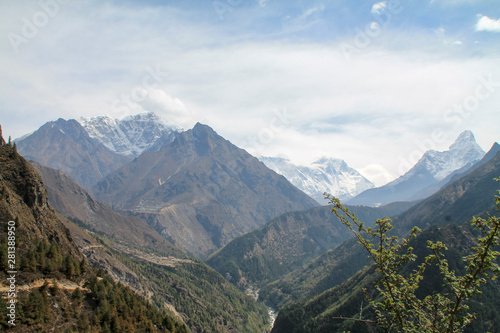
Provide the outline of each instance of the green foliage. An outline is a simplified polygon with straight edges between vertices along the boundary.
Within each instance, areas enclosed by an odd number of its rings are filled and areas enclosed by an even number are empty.
[[[496,262],[499,252],[493,249],[500,244],[500,219],[491,215],[487,219],[474,217],[470,223],[479,233],[477,244],[473,249],[473,253],[463,258],[466,265],[465,274],[460,274],[450,267],[449,261],[444,257],[443,251],[449,249],[440,241],[428,241],[427,246],[432,252],[424,258],[423,262],[409,274],[402,274],[402,268],[417,259],[409,243],[421,230],[415,226],[409,235],[401,240],[396,236],[389,236],[393,227],[389,218],[377,219],[374,228],[367,226],[362,222],[335,198],[327,196],[334,206],[332,210],[345,226],[354,233],[358,241],[369,254],[382,278],[376,284],[376,288],[380,294],[379,300],[369,300],[376,314],[375,323],[383,330],[389,332],[460,332],[476,317],[469,310],[468,302],[473,296],[481,293],[480,287],[490,279],[495,280],[500,274],[500,268]],[[444,287],[442,291],[419,298],[416,293],[424,277],[424,273],[431,264],[435,264],[443,277]],[[497,194],[495,201],[498,209],[500,205],[500,198]]]
[[[21,308],[22,306],[22,314],[21,321],[23,324],[32,325],[50,322],[52,318],[49,299],[44,287],[42,287],[37,289],[33,289],[30,293],[21,298],[18,303]]]
[[[260,228],[233,240],[220,250],[210,256],[206,263],[223,275],[231,282],[242,289],[246,288],[248,284],[261,287],[280,278],[312,261],[326,251],[335,247],[352,236],[338,221],[327,206],[310,208],[306,211],[290,212],[282,215],[270,221]],[[406,205],[401,204],[383,208],[361,207],[351,207],[358,217],[369,220],[373,220],[387,215],[391,216],[401,211]]]
[[[45,275],[56,277],[62,277],[64,274],[68,279],[75,280],[81,277],[82,269],[86,270],[84,258],[81,262],[69,255],[65,256],[63,260],[60,246],[56,243],[49,244],[48,242],[36,240],[33,249],[27,251],[20,259],[20,270],[24,272],[41,273]]]
[[[103,332],[150,332],[165,331],[166,328],[171,332],[176,332],[183,333],[189,331],[185,325],[168,313],[159,311],[156,307],[134,293],[127,287],[120,283],[115,283],[107,274],[101,277],[97,275],[93,275],[88,280],[85,286],[90,289],[89,299],[96,304],[92,326],[99,326]],[[75,301],[82,298],[83,295],[80,289],[75,289],[72,296]],[[78,327],[86,327],[90,324],[82,318],[78,318],[77,323]]]
[[[267,309],[264,304],[258,303],[248,297],[208,266],[200,262],[195,261],[180,263],[173,267],[161,266],[148,262],[132,259],[121,254],[115,253],[118,258],[146,282],[153,285],[156,304],[161,307],[166,302],[172,304],[178,312],[185,313],[188,318],[186,322],[189,326],[209,332],[225,332],[231,327],[241,332],[261,332],[268,326],[269,320]]]

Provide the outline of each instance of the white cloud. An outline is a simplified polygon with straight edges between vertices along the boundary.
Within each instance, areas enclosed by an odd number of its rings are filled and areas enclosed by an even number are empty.
[[[259,6],[264,7],[267,5],[268,1],[269,0],[258,0]]]
[[[224,23],[215,25],[189,18],[190,13],[163,7],[152,9],[132,8],[94,1],[90,9],[83,1],[65,8],[52,23],[15,56],[9,48],[0,48],[0,98],[3,108],[0,112],[4,132],[15,131],[18,136],[34,130],[45,122],[59,117],[72,118],[110,114],[113,101],[134,92],[137,87],[143,87],[149,69],[158,66],[168,74],[152,89],[137,90],[140,96],[146,96],[126,111],[131,114],[148,110],[160,113],[178,125],[188,128],[197,121],[206,123],[227,139],[244,148],[253,149],[264,155],[285,155],[295,162],[309,163],[325,155],[345,159],[350,166],[361,169],[375,181],[397,176],[399,156],[404,157],[415,149],[415,138],[426,138],[433,129],[443,125],[448,134],[450,124],[443,124],[443,112],[474,92],[479,75],[493,73],[495,82],[500,81],[500,66],[496,55],[472,58],[450,56],[442,51],[442,39],[435,43],[436,49],[427,52],[431,37],[414,32],[411,39],[388,31],[373,43],[386,38],[404,43],[399,50],[367,47],[349,63],[343,57],[336,42],[322,43],[301,39],[263,40],[255,37],[251,30],[238,41]],[[493,136],[495,123],[484,119],[494,119],[499,99],[491,99],[473,116],[477,123],[470,129],[487,130],[484,142]],[[276,111],[285,109],[293,116],[284,123],[276,123]],[[247,15],[243,6],[234,9],[233,15]],[[307,13],[310,20],[321,7],[314,7]],[[3,29],[0,19],[0,34],[4,34],[11,26]],[[261,135],[261,142],[256,148],[254,143]],[[383,2],[374,8],[382,10]],[[218,22],[217,14],[213,12],[213,19]]]
[[[496,20],[484,15],[480,14],[478,14],[478,20],[476,24],[475,29],[477,31],[479,31],[500,32],[500,19]]]
[[[385,169],[382,165],[376,164],[371,164],[362,168],[358,168],[357,171],[361,173],[365,177],[373,182],[376,186],[380,186],[384,185],[393,180],[394,180],[394,176]]]
[[[198,121],[195,117],[181,100],[169,95],[160,89],[152,89],[144,91],[145,98],[137,103],[146,111],[150,111],[163,116],[171,123],[186,129],[191,128]]]
[[[372,6],[371,12],[374,14],[380,14],[387,10],[387,1],[384,1],[376,3]]]
[[[307,9],[301,16],[302,19],[306,18],[312,15],[317,12],[320,12],[324,10],[324,6],[322,5],[318,6],[317,6]]]

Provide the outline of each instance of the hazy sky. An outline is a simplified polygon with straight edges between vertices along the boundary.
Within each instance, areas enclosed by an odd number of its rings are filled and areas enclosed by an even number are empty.
[[[14,138],[35,130],[47,121],[101,115],[119,118],[140,112],[153,111],[166,117],[171,123],[187,129],[200,122],[210,125],[222,136],[255,155],[282,156],[299,163],[310,163],[324,155],[342,159],[380,185],[405,172],[428,149],[446,150],[463,130],[471,129],[485,151],[500,138],[500,7],[497,0],[340,1],[258,0],[183,1],[3,0],[0,4],[0,121],[5,134]]]

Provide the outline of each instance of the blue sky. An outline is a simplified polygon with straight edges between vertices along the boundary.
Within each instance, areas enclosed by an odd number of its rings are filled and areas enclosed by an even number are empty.
[[[306,164],[325,156],[343,159],[380,185],[398,176],[427,149],[445,150],[463,130],[471,129],[485,151],[498,139],[500,107],[500,7],[496,1],[441,0],[425,1],[308,1],[256,0],[184,1],[8,0],[0,2],[0,122],[6,135],[17,137],[35,130],[44,123],[59,118],[106,115],[117,118],[141,112],[153,111],[187,130],[199,121],[208,124],[227,139],[256,155],[281,156]]]

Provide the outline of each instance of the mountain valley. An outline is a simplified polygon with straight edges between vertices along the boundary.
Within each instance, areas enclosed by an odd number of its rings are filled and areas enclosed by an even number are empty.
[[[257,159],[222,137],[209,126],[199,123],[185,132],[151,112],[118,120],[107,117],[83,118],[78,121],[61,119],[46,124],[32,134],[15,141],[13,149],[33,160],[32,164],[40,174],[47,192],[45,200],[58,211],[54,216],[63,224],[75,252],[75,258],[84,258],[91,271],[95,269],[127,287],[157,309],[164,309],[171,325],[194,332],[254,332],[269,331],[269,308],[279,311],[273,332],[312,332],[347,328],[355,333],[366,328],[344,324],[332,323],[326,314],[336,310],[340,317],[363,296],[351,291],[370,286],[377,276],[356,240],[331,211],[331,205],[318,206],[318,202],[325,202],[323,192],[329,192],[349,203],[349,209],[369,225],[386,216],[392,217],[397,236],[404,236],[415,224],[423,229],[422,237],[456,237],[468,244],[473,241],[465,223],[475,214],[496,214],[487,200],[495,194],[495,184],[491,180],[498,172],[499,147],[496,143],[486,155],[477,144],[471,131],[463,132],[449,150],[444,152],[428,151],[412,169],[395,181],[378,188],[342,160],[324,158],[309,166],[298,166],[283,158],[269,157]],[[365,316],[374,315],[367,306]],[[471,326],[475,330],[492,326]]]
[[[289,183],[285,178],[268,169],[254,157],[222,138],[207,125],[197,124],[193,129],[178,135],[174,141],[158,152],[147,152],[112,173],[99,182],[93,189],[97,198],[110,205],[115,209],[122,210],[141,218],[178,246],[197,255],[205,256],[218,249],[234,238],[242,235],[262,225],[269,220],[288,211],[301,210],[317,206],[315,201]]]

